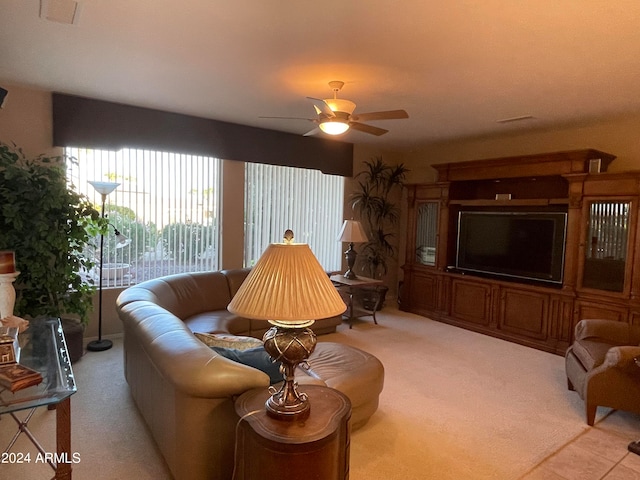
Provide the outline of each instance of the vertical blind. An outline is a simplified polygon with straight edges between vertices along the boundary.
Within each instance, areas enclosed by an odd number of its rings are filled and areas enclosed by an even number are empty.
[[[288,229],[293,230],[296,243],[307,243],[325,270],[339,270],[341,263],[341,244],[336,240],[343,221],[344,177],[322,174],[319,170],[248,163],[245,167],[245,247],[244,264],[249,267],[254,265],[269,244],[282,241],[284,232]]]
[[[416,237],[416,249],[417,261],[422,263],[431,265],[435,264],[435,252],[437,236],[438,216],[438,210],[439,206],[437,202],[428,202],[419,206],[417,214],[418,215]]]
[[[630,206],[629,202],[593,202],[590,206],[590,219],[588,237],[592,247],[587,252],[587,258],[621,260],[625,260],[627,251],[628,226],[629,218]]]
[[[100,209],[101,197],[88,182],[93,180],[121,183],[106,199],[105,213],[113,227],[105,238],[103,253],[103,286],[124,286],[176,272],[218,270],[219,221],[220,163],[217,158],[134,149],[124,149],[117,151],[99,150],[69,147],[64,150],[67,157],[68,182],[79,192],[86,195]],[[124,248],[118,248],[114,232],[116,228],[132,242]],[[97,261],[99,257],[99,239],[95,239],[85,253]],[[97,267],[91,272],[83,273],[96,284],[99,277],[99,271]]]

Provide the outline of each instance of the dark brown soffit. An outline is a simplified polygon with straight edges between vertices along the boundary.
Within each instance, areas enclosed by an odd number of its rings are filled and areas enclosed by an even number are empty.
[[[325,173],[350,177],[353,173],[353,144],[275,131],[186,115],[57,93],[52,93],[54,146],[69,146],[117,150],[124,148],[138,148],[210,156],[230,160],[317,169]]]

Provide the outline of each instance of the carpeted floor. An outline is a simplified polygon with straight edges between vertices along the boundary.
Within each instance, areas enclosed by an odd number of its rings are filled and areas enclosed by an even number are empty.
[[[366,426],[352,434],[350,476],[352,480],[393,480],[424,479],[447,480],[518,479],[547,457],[589,428],[584,421],[583,404],[578,395],[567,390],[563,358],[391,309],[386,309],[378,315],[378,326],[369,319],[359,320],[350,331],[345,323],[336,333],[321,336],[319,340],[347,343],[373,353],[385,366],[385,387],[381,396],[379,409]],[[80,462],[74,466],[74,480],[113,479],[159,480],[171,478],[132,402],[122,372],[122,342],[115,338],[114,348],[105,352],[88,352],[74,367],[79,392],[72,397],[72,450],[80,455]],[[55,412],[40,409],[29,424],[48,452],[55,449],[53,422]],[[0,464],[0,478],[24,479],[47,478],[50,474],[47,465],[29,464]],[[0,441],[4,447],[15,431],[13,419],[5,415],[0,422]],[[23,435],[11,451],[31,454],[34,459],[36,452]],[[616,416],[607,409],[599,409],[597,420],[605,422]]]

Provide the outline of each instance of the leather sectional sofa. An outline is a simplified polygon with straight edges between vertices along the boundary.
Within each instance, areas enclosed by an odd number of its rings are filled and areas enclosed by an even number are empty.
[[[252,388],[268,388],[270,377],[257,369],[223,358],[197,338],[194,333],[223,333],[261,338],[269,326],[266,322],[254,321],[230,314],[226,307],[248,273],[248,268],[215,272],[177,274],[144,282],[126,289],[118,297],[116,307],[124,328],[124,372],[133,398],[175,479],[229,480],[232,476],[236,426],[238,419],[234,409],[234,398]],[[377,409],[379,395],[383,388],[384,370],[379,360],[366,352],[343,344],[324,342],[321,337],[309,361],[310,370],[299,368],[296,377],[302,389],[305,384],[325,385],[339,390],[350,398],[352,405],[351,429],[361,427]],[[318,334],[333,332],[341,322],[340,316],[316,321],[312,328]]]

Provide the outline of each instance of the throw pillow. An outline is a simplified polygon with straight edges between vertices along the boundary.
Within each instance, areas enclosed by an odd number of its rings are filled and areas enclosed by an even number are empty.
[[[237,336],[228,334],[193,333],[194,335],[206,345],[210,347],[220,347],[241,350],[258,347],[263,345],[262,341],[256,338],[245,336]]]
[[[210,347],[218,354],[226,358],[242,364],[247,365],[262,371],[268,375],[270,379],[270,384],[274,384],[284,380],[280,370],[281,362],[274,362],[265,350],[263,346],[242,350],[219,347]]]

